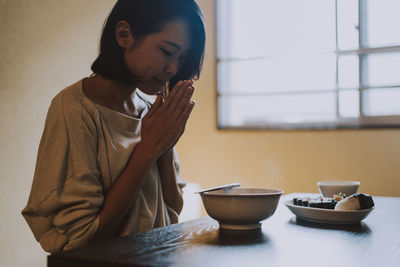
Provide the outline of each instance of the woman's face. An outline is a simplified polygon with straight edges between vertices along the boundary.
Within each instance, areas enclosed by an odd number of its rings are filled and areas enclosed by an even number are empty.
[[[125,48],[124,53],[124,59],[129,71],[139,79],[137,87],[146,94],[153,95],[157,94],[166,83],[178,72],[180,67],[184,61],[190,47],[189,30],[186,24],[183,20],[176,20],[166,24],[158,33],[150,34],[139,40],[135,40],[132,36],[132,43]]]

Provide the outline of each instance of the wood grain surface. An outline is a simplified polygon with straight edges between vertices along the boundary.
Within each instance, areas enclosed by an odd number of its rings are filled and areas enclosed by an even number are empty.
[[[360,223],[351,225],[336,225],[313,223],[297,219],[283,204],[283,200],[293,198],[293,193],[282,198],[275,214],[270,218],[263,222],[262,229],[254,231],[228,231],[220,230],[217,222],[208,217],[160,228],[130,236],[91,244],[86,247],[48,256],[48,267],[78,266],[187,266],[191,267],[198,266],[331,266],[400,266],[400,198],[374,197],[375,203],[375,208],[367,218]]]

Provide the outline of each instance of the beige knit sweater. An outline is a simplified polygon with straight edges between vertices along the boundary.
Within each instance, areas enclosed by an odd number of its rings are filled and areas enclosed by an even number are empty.
[[[28,202],[22,213],[30,227],[36,239],[40,243],[44,250],[52,253],[84,246],[89,242],[96,232],[99,221],[98,213],[103,204],[104,197],[126,165],[134,148],[140,140],[141,119],[129,116],[96,104],[86,97],[83,92],[81,80],[60,92],[53,100],[49,108],[43,133],[39,148],[33,182]],[[121,236],[143,231],[177,222],[179,215],[164,203],[158,166],[154,164],[148,173],[139,193],[123,223],[120,234]],[[146,103],[146,107],[141,113],[141,118],[147,113],[150,104],[142,94],[141,99]],[[175,176],[178,180],[179,170],[177,158],[175,157]]]

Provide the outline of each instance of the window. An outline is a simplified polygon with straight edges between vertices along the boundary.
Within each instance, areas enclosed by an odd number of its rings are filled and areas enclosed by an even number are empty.
[[[400,9],[400,1],[395,0],[217,0],[217,24],[218,128],[293,128],[297,129],[365,127],[400,127],[400,17],[398,13]]]

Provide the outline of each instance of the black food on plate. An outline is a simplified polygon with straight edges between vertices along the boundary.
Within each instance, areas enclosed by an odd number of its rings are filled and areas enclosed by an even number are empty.
[[[334,209],[336,204],[336,201],[331,198],[319,197],[309,198],[311,197],[297,197],[293,198],[293,204],[299,206],[310,207],[319,208],[330,209]]]
[[[375,205],[373,200],[371,196],[368,194],[358,193],[353,195],[359,195],[357,196],[360,202],[361,209],[369,209],[373,207]]]
[[[314,200],[313,200],[309,202],[309,207],[321,208],[330,209],[334,209],[336,202],[334,202],[332,198],[322,198]]]
[[[334,197],[335,198],[317,197],[297,197],[293,198],[293,204],[299,206],[315,208],[329,209],[340,210],[354,210],[369,209],[374,206],[374,202],[371,196],[367,194],[357,193],[347,197],[341,194],[340,198]]]
[[[356,193],[338,202],[335,208],[335,210],[356,210],[369,209],[373,207],[374,206],[374,202],[371,196],[367,194],[360,193]]]

